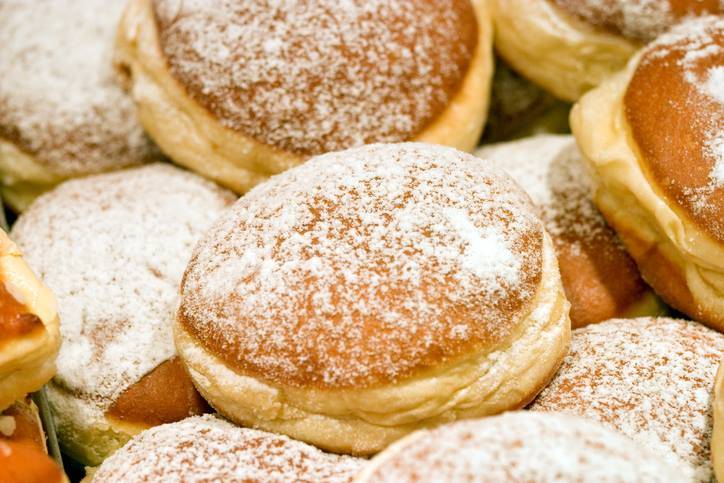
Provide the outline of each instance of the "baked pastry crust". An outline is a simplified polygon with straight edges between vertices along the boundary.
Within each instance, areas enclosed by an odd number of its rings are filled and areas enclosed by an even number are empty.
[[[724,271],[721,221],[724,192],[716,183],[715,150],[717,135],[724,131],[724,110],[716,98],[705,94],[707,75],[722,63],[721,36],[724,29],[721,17],[704,17],[686,22],[652,44],[629,62],[628,67],[582,98],[571,113],[571,126],[580,148],[592,165],[596,180],[595,201],[608,222],[616,231],[637,263],[644,278],[669,305],[719,330],[724,330]]]
[[[192,98],[185,87],[171,73],[160,40],[153,0],[133,0],[128,6],[120,25],[116,51],[117,65],[126,76],[142,122],[150,134],[172,159],[238,192],[244,192],[270,176],[300,164],[307,156],[261,142],[242,132],[225,127],[218,118]],[[485,121],[493,66],[492,45],[492,28],[487,0],[472,0],[477,22],[477,42],[466,72],[457,89],[441,112],[410,139],[395,139],[399,141],[414,140],[424,142],[444,144],[470,151],[474,148],[480,136]],[[366,142],[382,141],[370,138]],[[365,113],[371,117],[377,113]]]

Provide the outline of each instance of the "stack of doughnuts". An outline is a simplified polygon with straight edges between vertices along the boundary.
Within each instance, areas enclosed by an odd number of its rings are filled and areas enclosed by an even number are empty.
[[[0,483],[46,482],[289,481],[341,483],[445,481],[493,482],[618,481],[709,483],[724,477],[724,0],[137,0],[0,0],[0,196],[10,209],[0,232]]]

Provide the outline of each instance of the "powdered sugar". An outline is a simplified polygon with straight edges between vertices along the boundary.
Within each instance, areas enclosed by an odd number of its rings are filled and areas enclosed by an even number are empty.
[[[132,102],[115,83],[111,62],[115,28],[125,2],[121,0],[57,0],[49,1],[5,0],[0,5],[0,70],[2,77],[0,84],[0,136],[17,144],[21,149],[34,156],[51,171],[61,176],[88,174],[140,163],[156,154],[135,118],[135,109]]]
[[[421,2],[416,0],[274,1],[237,2],[232,0],[155,0],[162,49],[168,60],[172,74],[180,80],[195,99],[217,116],[222,124],[270,145],[302,154],[313,154],[374,142],[408,141],[444,108],[464,77],[477,42],[475,15],[469,0],[444,0]]]
[[[350,481],[366,461],[357,458],[327,454],[309,445],[282,436],[246,428],[238,428],[215,416],[208,415],[190,418],[180,422],[155,427],[142,433],[106,460],[94,475],[92,481],[96,483],[109,482],[149,482],[153,481],[174,482],[288,482],[341,483]]]
[[[370,384],[382,380],[399,379],[411,371],[452,357],[471,344],[493,344],[511,333],[519,320],[518,313],[536,292],[541,274],[542,229],[523,193],[503,173],[476,158],[451,149],[419,144],[372,145],[322,156],[278,176],[248,193],[215,225],[196,250],[183,282],[180,320],[204,345],[233,366],[265,379],[295,385],[314,384],[333,387]]]
[[[410,482],[415,481],[488,482],[550,482],[605,481],[612,482],[635,481],[658,482],[681,481],[681,476],[675,469],[639,447],[631,440],[596,423],[568,415],[525,412],[511,412],[500,416],[473,421],[459,422],[421,433],[417,439],[412,439],[399,450],[393,449],[388,460],[379,466],[364,482]]]
[[[39,199],[14,225],[12,235],[23,251],[29,264],[58,297],[63,341],[57,362],[58,372],[54,381],[98,409],[106,409],[121,392],[175,353],[172,341],[171,325],[178,302],[178,284],[194,244],[199,236],[233,199],[231,195],[201,178],[168,165],[154,164],[146,167],[69,181]]]
[[[565,411],[596,420],[620,431],[679,467],[687,474],[687,481],[709,482],[713,478],[710,460],[711,420],[711,395],[716,371],[724,351],[724,336],[697,323],[663,318],[617,319],[575,330],[573,334],[571,349],[556,377],[529,408],[538,411]]]

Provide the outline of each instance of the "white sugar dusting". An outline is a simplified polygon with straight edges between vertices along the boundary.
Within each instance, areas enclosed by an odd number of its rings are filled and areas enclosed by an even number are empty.
[[[198,176],[164,164],[153,165],[69,181],[37,200],[19,219],[13,227],[12,236],[37,274],[54,292],[58,300],[61,323],[62,346],[57,361],[58,371],[54,381],[94,407],[105,410],[121,392],[175,353],[170,329],[178,303],[178,285],[194,244],[205,230],[235,198]]]
[[[542,228],[524,194],[503,172],[474,157],[451,149],[420,144],[370,145],[322,156],[276,177],[248,193],[212,229],[196,249],[182,289],[181,315],[196,335],[212,341],[230,361],[267,378],[301,384],[304,380],[326,385],[363,384],[381,378],[395,379],[428,360],[431,353],[453,358],[461,342],[499,339],[508,335],[519,319],[517,313],[536,291],[541,268]]]
[[[659,482],[682,481],[678,471],[629,439],[594,422],[568,415],[551,413],[510,412],[499,416],[450,424],[422,433],[376,469],[369,481],[387,482],[438,481],[493,483],[504,482],[531,482],[544,483],[590,481],[622,482],[626,481]]]
[[[6,0],[0,4],[0,68],[3,77],[0,83],[0,137],[11,140],[59,176],[70,176],[88,174],[140,163],[157,154],[137,121],[132,101],[116,84],[112,65],[112,53],[117,23],[126,1],[120,0],[56,0],[50,1]]]
[[[152,428],[138,435],[104,462],[93,476],[92,483],[141,482],[147,481],[182,482],[192,481],[197,482],[258,482],[345,483],[351,481],[367,461],[362,459],[325,453],[312,446],[278,435],[251,429],[237,427],[216,416],[206,415]]]
[[[664,318],[642,319],[617,319],[575,330],[573,334],[571,349],[556,377],[529,408],[536,411],[564,411],[595,420],[619,431],[682,469],[687,477],[685,481],[710,482],[713,477],[710,459],[711,423],[711,394],[718,365],[724,352],[724,336],[697,323]]]
[[[476,44],[475,15],[468,0],[438,0],[434,2],[411,0],[323,0],[309,1],[285,0],[244,2],[241,7],[236,0],[154,0],[159,23],[161,44],[173,74],[186,85],[191,95],[219,118],[221,123],[264,143],[304,154],[314,154],[375,142],[408,141],[445,107],[465,75]]]

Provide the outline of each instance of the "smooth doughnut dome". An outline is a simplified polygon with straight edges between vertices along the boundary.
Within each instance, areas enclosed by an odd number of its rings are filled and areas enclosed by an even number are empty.
[[[275,434],[235,426],[215,416],[191,417],[180,422],[153,428],[137,436],[107,460],[93,475],[91,481],[95,483],[113,483],[121,481],[131,483],[154,481],[288,481],[318,483],[348,483],[367,461],[361,459],[324,453],[309,445]]]
[[[61,442],[66,450],[87,464],[96,464],[136,432],[151,425],[180,419],[202,411],[207,407],[195,391],[175,353],[172,337],[172,325],[178,300],[178,285],[194,245],[202,233],[234,199],[228,192],[197,176],[166,164],[153,165],[68,181],[37,200],[19,219],[13,227],[12,234],[25,252],[29,262],[58,296],[61,316],[63,344],[57,361],[58,372],[49,388],[49,398],[57,418]]]
[[[724,335],[693,322],[662,318],[640,318],[636,319],[616,319],[573,331],[571,350],[555,378],[529,408],[535,411],[563,411],[598,421],[632,438],[641,446],[649,449],[680,469],[687,476],[685,481],[710,482],[713,478],[710,447],[712,435],[712,395],[716,371],[724,351]]]
[[[185,88],[194,100],[211,112],[224,126],[243,133],[262,143],[301,155],[317,154],[371,142],[387,142],[408,140],[421,131],[444,109],[462,83],[477,44],[478,25],[470,0],[354,0],[341,3],[335,0],[290,2],[241,2],[237,0],[180,2],[176,0],[153,0],[160,44],[172,74]]]
[[[182,282],[181,324],[202,344],[235,369],[273,383],[330,388],[367,387],[400,380],[421,369],[451,360],[476,348],[496,345],[513,333],[541,281],[543,231],[521,191],[510,180],[477,159],[452,150],[423,145],[401,145],[378,145],[321,156],[251,192],[221,219],[198,246]]]
[[[503,415],[484,419],[460,422],[413,434],[388,449],[370,462],[358,479],[358,483],[377,482],[392,482],[397,483],[430,481],[496,483],[504,481],[513,483],[524,482],[548,483],[566,481],[632,481],[663,482],[682,481],[682,476],[676,469],[637,445],[629,439],[594,422],[563,414],[545,414],[529,412],[510,412]]]

